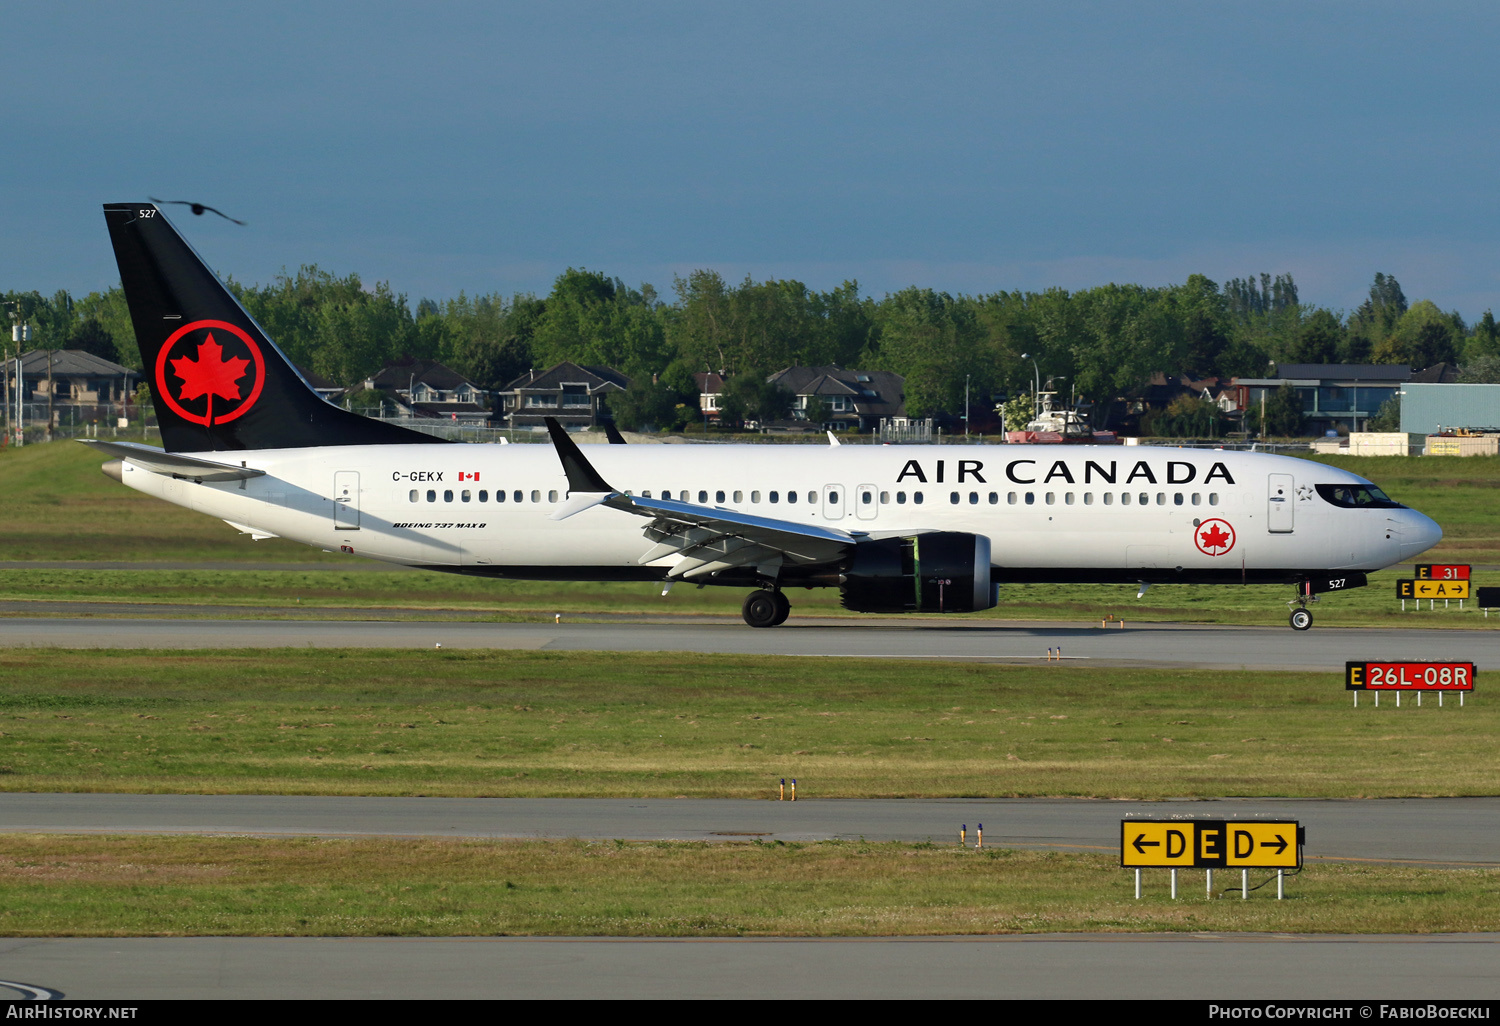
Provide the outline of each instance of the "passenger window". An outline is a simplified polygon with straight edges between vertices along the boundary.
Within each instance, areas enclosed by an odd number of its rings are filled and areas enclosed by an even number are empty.
[[[706,504],[708,500],[708,494],[706,490],[700,490],[698,494],[698,504]]]
[[[830,504],[836,504],[840,501],[838,492],[830,492],[828,500]],[[809,493],[809,501],[812,502],[815,498],[813,493]]]
[[[969,504],[979,504],[979,494],[976,492],[970,492],[969,495]]]
[[[907,500],[907,494],[903,491],[898,491],[896,494],[896,500],[897,504],[905,504]]]
[[[1149,493],[1140,493],[1138,497],[1138,505],[1148,505],[1150,500]]]
[[[1156,505],[1165,505],[1166,499],[1165,493],[1156,493]]]
[[[514,502],[519,503],[523,501],[523,492],[520,490],[515,490],[512,497]]]
[[[1113,493],[1102,493],[1102,500],[1104,505],[1109,505],[1113,504]]]
[[[1130,505],[1131,501],[1131,493],[1121,493],[1121,505]]]
[[[532,490],[530,498],[532,503],[540,503],[540,490]]]
[[[414,503],[419,500],[419,490],[414,489],[409,492],[409,500]]]
[[[1007,502],[1012,505],[1016,504],[1018,500],[1017,493],[1013,492],[1009,492],[1007,496]]]
[[[555,489],[548,492],[548,499],[549,503],[556,503],[558,500],[558,493]]]
[[[642,490],[641,497],[649,499],[652,495],[650,490]]]
[[[468,490],[463,490],[461,493],[461,501],[466,502],[471,502],[471,492]]]
[[[798,499],[798,494],[794,491],[788,491],[786,499],[788,503],[796,503]]]
[[[1069,492],[1064,495],[1065,504],[1071,505],[1074,504],[1074,493]]]
[[[771,504],[775,504],[779,502],[779,492],[772,490],[774,491],[769,492],[769,501]]]
[[[428,490],[427,495],[427,501],[430,503],[436,501],[436,490]]]
[[[1191,504],[1195,506],[1201,505],[1201,493],[1192,493],[1191,498]]]
[[[488,501],[488,490],[480,490],[478,494],[478,498],[481,503],[484,503]]]
[[[1083,503],[1086,505],[1092,505],[1094,497],[1092,493],[1083,493]]]
[[[995,492],[991,492],[988,496],[989,504],[994,505],[999,503],[999,495]]]
[[[445,490],[443,494],[443,498],[445,502],[453,502],[454,494],[452,490]]]
[[[1047,492],[1045,496],[1045,501],[1047,505],[1055,504],[1055,493],[1051,492]]]
[[[760,492],[757,490],[751,492],[751,502],[757,504],[761,502]]]
[[[922,504],[924,500],[924,494],[920,491],[913,492],[913,504]]]
[[[1183,493],[1174,493],[1174,504],[1180,506],[1184,504],[1184,497]]]
[[[861,494],[861,505],[869,505],[873,504],[874,496],[872,492],[868,491],[863,491]]]
[[[817,492],[813,491],[809,491],[807,494],[807,503],[813,504],[817,502]]]
[[[880,494],[880,504],[890,504],[890,493],[886,491],[882,491]]]
[[[502,490],[497,490],[495,494],[495,501],[502,503],[506,501],[506,492]]]
[[[1025,504],[1030,505],[1035,504],[1035,493],[1031,492],[1027,492],[1025,495]]]
[[[950,504],[959,504],[960,500],[960,493],[955,491],[950,493]]]
[[[1209,506],[1217,506],[1219,497],[1217,493],[1209,493]]]
[[[716,503],[722,504],[726,502],[726,494],[723,490],[716,491]],[[736,501],[738,501],[737,497]]]

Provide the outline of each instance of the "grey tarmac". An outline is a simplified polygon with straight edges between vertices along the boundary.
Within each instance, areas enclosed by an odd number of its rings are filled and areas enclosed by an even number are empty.
[[[866,799],[826,800],[489,798],[33,793],[0,793],[0,832],[526,838],[741,841],[851,839],[956,842],[960,825],[967,825],[971,844],[976,828],[983,823],[987,846],[1118,852],[1123,818],[1296,819],[1306,827],[1308,858],[1473,867],[1500,865],[1500,798],[1454,798],[1346,800],[1242,798],[1145,802],[1077,799]]]
[[[950,938],[640,940],[536,938],[250,938],[0,939],[0,977],[77,999],[250,998],[439,999],[447,998],[594,999],[702,998],[947,999],[955,998],[1276,1000],[1348,999],[1351,1020],[1363,1019],[1362,1005],[1378,1018],[1380,999],[1474,1002],[1500,997],[1500,935],[1366,936],[1068,934]]]
[[[168,649],[231,648],[444,648],[565,651],[679,651],[712,654],[784,655],[1010,662],[1046,661],[1049,649],[1061,649],[1063,660],[1082,665],[1233,669],[1338,671],[1351,658],[1448,659],[1471,661],[1483,667],[1500,665],[1500,618],[1494,630],[1429,630],[1421,628],[1315,628],[1305,633],[1282,628],[1161,623],[1102,628],[1094,624],[987,621],[943,622],[932,620],[817,620],[758,630],[730,622],[642,622],[542,623],[432,622],[380,619],[325,621],[302,620],[0,617],[0,647],[139,648]]]

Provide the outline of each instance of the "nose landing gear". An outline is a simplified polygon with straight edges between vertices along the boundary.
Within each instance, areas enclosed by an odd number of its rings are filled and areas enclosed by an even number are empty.
[[[1298,591],[1297,598],[1288,601],[1289,608],[1295,603],[1297,608],[1291,610],[1289,620],[1290,627],[1297,631],[1306,631],[1313,625],[1313,615],[1307,608],[1308,602],[1318,602],[1318,596],[1314,593],[1311,582],[1305,581],[1298,584]]]
[[[742,616],[749,626],[758,628],[778,626],[786,621],[790,612],[790,602],[782,592],[769,590],[757,590],[748,595],[742,607]]]

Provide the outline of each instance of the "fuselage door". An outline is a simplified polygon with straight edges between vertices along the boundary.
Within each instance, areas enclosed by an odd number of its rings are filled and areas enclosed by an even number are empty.
[[[822,498],[822,514],[824,519],[831,520],[839,520],[844,516],[845,502],[845,489],[840,485],[827,485],[823,487]]]
[[[356,530],[360,528],[359,511],[359,473],[350,471],[335,472],[334,517],[336,530]]]
[[[861,520],[875,520],[878,514],[878,502],[879,494],[875,485],[869,484],[861,484],[856,490],[853,496],[856,516]]]
[[[1288,474],[1270,474],[1269,478],[1268,497],[1268,533],[1292,533],[1294,528],[1295,491],[1293,476]]]

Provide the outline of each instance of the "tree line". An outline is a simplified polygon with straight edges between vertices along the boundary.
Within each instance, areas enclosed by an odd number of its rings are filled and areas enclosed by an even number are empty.
[[[1197,379],[1266,375],[1269,363],[1459,364],[1465,380],[1500,381],[1500,329],[1488,310],[1474,325],[1424,299],[1410,304],[1394,276],[1376,273],[1365,302],[1350,313],[1302,303],[1291,275],[1259,275],[1219,284],[1200,274],[1166,286],[1111,284],[1073,291],[1056,288],[960,296],[915,285],[877,298],[862,295],[854,280],[821,292],[794,280],[730,281],[711,269],[675,278],[669,295],[588,269],[566,269],[546,296],[492,294],[410,302],[388,286],[307,266],[262,285],[226,284],[296,364],[341,385],[354,385],[401,356],[442,361],[488,390],[501,388],[530,368],[542,369],[564,360],[613,367],[632,377],[633,388],[617,405],[628,418],[660,424],[696,415],[695,372],[714,371],[726,376],[734,412],[750,417],[775,411],[784,401],[763,386],[766,375],[789,365],[837,365],[904,374],[908,412],[915,416],[961,416],[967,384],[975,415],[1002,398],[1030,392],[1036,379],[1082,398],[1106,402],[1136,389],[1157,372]],[[33,326],[34,347],[80,348],[139,370],[139,356],[119,286],[76,299],[68,293],[6,292],[3,299]],[[1203,412],[1185,407],[1169,414],[1187,426]]]

